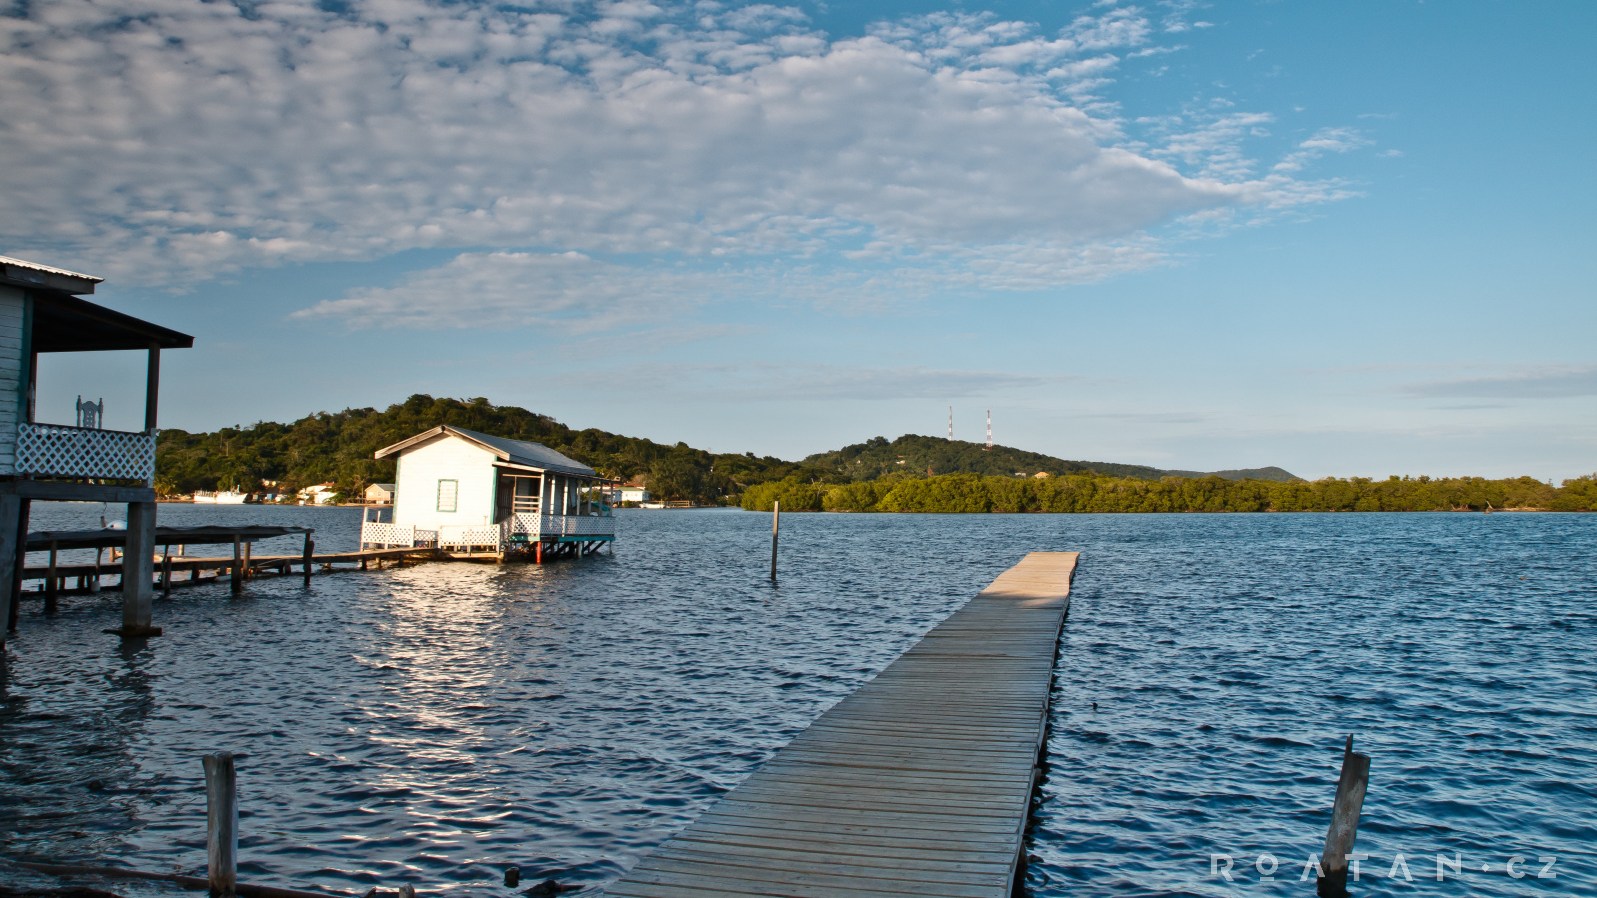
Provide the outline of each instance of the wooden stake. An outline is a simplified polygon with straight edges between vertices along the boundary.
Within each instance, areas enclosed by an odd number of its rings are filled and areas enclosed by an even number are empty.
[[[779,525],[780,505],[779,500],[773,502],[770,579],[772,583],[777,583],[777,566]]]
[[[164,549],[162,560],[162,568],[161,581],[163,596],[165,598],[170,598],[172,575],[171,554],[169,544]]]
[[[1352,752],[1353,737],[1349,734],[1345,747],[1342,767],[1333,809],[1333,818],[1329,829],[1321,859],[1322,874],[1317,881],[1317,895],[1321,898],[1347,898],[1348,860],[1353,851],[1360,814],[1367,787],[1370,763],[1370,755]]]
[[[243,574],[246,579],[254,579],[254,574],[251,563],[252,551],[252,543],[248,541],[244,541],[242,545],[242,564]]]
[[[222,751],[206,755],[203,760],[206,779],[208,850],[208,884],[212,898],[233,898],[236,892],[237,878],[237,851],[238,817],[234,755],[230,752]]]
[[[311,582],[313,565],[314,541],[308,533],[305,537],[302,555],[303,569],[303,585],[308,588]]]
[[[56,543],[52,542],[50,547],[48,567],[48,577],[46,582],[45,599],[45,614],[57,614],[59,586],[58,573],[58,555]]]
[[[231,569],[231,591],[235,594],[242,592],[241,541],[239,537],[235,536],[233,542],[233,563]]]

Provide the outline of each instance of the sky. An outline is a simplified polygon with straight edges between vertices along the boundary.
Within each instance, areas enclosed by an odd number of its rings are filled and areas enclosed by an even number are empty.
[[[1560,480],[1597,471],[1597,179],[1589,156],[1597,138],[1597,4],[1582,2],[910,2],[843,3],[587,2],[0,0],[0,253],[104,277],[94,300],[195,336],[195,348],[162,355],[161,425],[196,431],[397,402],[416,392],[523,406],[569,424],[709,449],[796,458],[882,435],[933,434],[982,441],[990,409],[995,442],[1061,457],[1201,470],[1277,465],[1303,476],[1472,475]],[[53,356],[40,363],[38,419],[71,423],[75,395],[106,399],[108,427],[142,427],[143,357],[109,353]]]

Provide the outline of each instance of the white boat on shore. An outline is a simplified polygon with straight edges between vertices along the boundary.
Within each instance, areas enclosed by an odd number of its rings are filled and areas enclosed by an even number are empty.
[[[219,492],[197,491],[192,495],[192,501],[196,504],[223,504],[227,505],[244,504],[249,494],[233,490]]]

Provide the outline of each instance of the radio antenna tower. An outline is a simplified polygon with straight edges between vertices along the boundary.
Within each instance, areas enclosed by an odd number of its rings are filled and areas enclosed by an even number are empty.
[[[948,424],[948,438],[951,442],[954,438],[953,423],[953,408],[951,404],[949,407]]]
[[[986,441],[985,450],[991,450],[993,446],[992,423],[990,408],[987,411],[986,436]]]

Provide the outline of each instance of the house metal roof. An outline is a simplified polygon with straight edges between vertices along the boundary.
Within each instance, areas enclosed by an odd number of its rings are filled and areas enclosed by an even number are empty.
[[[92,284],[103,283],[103,278],[56,267],[44,265],[12,257],[0,255],[0,271],[14,268],[45,275],[49,275],[89,282],[87,293],[93,291]],[[22,279],[31,282],[37,282],[35,278],[23,276]]]
[[[379,450],[374,456],[379,459],[394,455],[443,435],[453,435],[477,444],[493,453],[502,461],[522,466],[572,475],[602,479],[594,469],[539,443],[498,437],[448,425],[441,425],[428,431]]]

